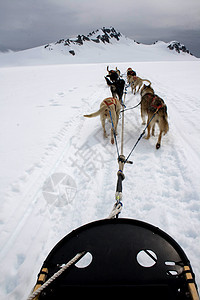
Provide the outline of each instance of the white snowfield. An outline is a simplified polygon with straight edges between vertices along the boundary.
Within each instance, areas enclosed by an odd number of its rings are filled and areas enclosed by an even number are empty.
[[[104,78],[107,64],[98,62],[93,64],[69,64],[34,66],[2,67],[0,71],[0,129],[1,143],[0,148],[1,180],[0,191],[1,195],[0,204],[0,298],[12,300],[26,299],[35,283],[37,275],[44,260],[56,243],[72,230],[89,222],[105,218],[109,215],[115,202],[115,193],[118,167],[116,148],[110,143],[110,123],[107,124],[109,138],[104,139],[99,117],[90,119],[84,118],[82,114],[91,113],[99,109],[100,102],[111,95]],[[135,62],[133,58],[130,62],[110,63],[110,68],[118,67],[124,74],[129,66],[136,70],[138,76],[151,80],[155,92],[167,103],[169,120],[169,132],[162,139],[161,149],[156,150],[157,134],[149,140],[141,139],[130,159],[133,160],[133,165],[125,165],[124,172],[126,177],[123,183],[123,209],[120,217],[136,219],[151,223],[168,233],[181,245],[191,262],[198,285],[200,281],[200,174],[200,135],[199,131],[200,109],[199,85],[200,79],[200,61],[196,59],[189,61],[180,60],[176,54],[177,61],[163,61],[145,62]],[[125,112],[125,138],[124,153],[126,157],[144,128],[140,115],[140,107]],[[140,94],[134,96],[129,87],[126,99],[127,108],[136,105],[140,100]],[[120,147],[121,120],[119,120],[117,139]]]

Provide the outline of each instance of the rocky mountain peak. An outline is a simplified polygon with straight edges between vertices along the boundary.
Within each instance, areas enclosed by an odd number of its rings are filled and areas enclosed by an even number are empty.
[[[75,55],[79,52],[79,46],[81,46],[89,42],[92,47],[95,44],[104,44],[104,45],[108,44],[123,43],[124,43],[124,37],[126,40],[131,45],[133,45],[133,43],[142,45],[144,45],[139,43],[134,40],[127,38],[113,27],[105,28],[107,27],[103,27],[94,31],[93,31],[86,35],[80,34],[73,38],[65,38],[61,39],[54,43],[49,44],[44,47],[48,49],[48,50],[52,50],[56,49],[63,52],[63,51],[68,53],[74,56]],[[160,42],[165,44],[165,47],[169,49],[170,50],[174,50],[179,53],[186,53],[192,55],[191,53],[184,45],[177,41],[173,41],[169,43],[165,43],[160,41]],[[154,44],[160,43],[157,41]]]
[[[171,49],[169,50],[174,50],[179,53],[183,52],[185,53],[189,53],[187,54],[193,55],[186,47],[186,46],[177,41],[173,41],[171,42],[170,42],[167,48]]]
[[[104,28],[98,29],[89,34],[86,36],[92,40],[90,41],[93,41],[99,43],[102,41],[104,43],[110,43],[111,39],[115,38],[118,42],[121,36],[122,36],[121,33],[116,31],[113,27],[108,28],[102,27]]]
[[[65,46],[69,46],[70,44],[74,44],[83,45],[85,41],[90,41],[98,43],[102,42],[105,43],[111,43],[109,42],[113,39],[117,39],[115,40],[119,41],[121,34],[121,33],[116,31],[113,27],[107,28],[103,27],[103,28],[93,31],[87,35],[77,35],[75,38],[61,39],[54,43],[56,44],[60,44],[64,43]],[[50,46],[48,45],[44,46],[46,47]]]

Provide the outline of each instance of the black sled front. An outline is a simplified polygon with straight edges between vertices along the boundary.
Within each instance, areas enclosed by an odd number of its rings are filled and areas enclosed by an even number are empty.
[[[78,253],[84,254],[79,261],[72,265],[47,287],[43,290],[39,296],[38,300],[65,299],[69,296],[69,292],[74,293],[71,295],[90,297],[105,296],[107,291],[112,293],[112,297],[126,296],[135,299],[171,299],[199,299],[197,292],[193,273],[189,261],[181,247],[168,235],[159,229],[145,222],[129,219],[107,219],[94,222],[83,226],[73,231],[65,237],[55,246],[46,259],[38,276],[45,278],[45,282]]]

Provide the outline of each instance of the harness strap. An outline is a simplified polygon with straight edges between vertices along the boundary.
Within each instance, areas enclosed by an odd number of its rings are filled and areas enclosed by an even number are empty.
[[[115,98],[108,98],[112,101],[109,103],[105,100],[103,101],[108,107],[112,105],[116,105],[117,103]]]
[[[150,105],[156,109],[157,109],[157,112],[162,106],[163,108],[163,106],[162,102],[160,105],[157,105],[153,104],[155,100],[157,97],[158,96],[154,96],[154,99],[153,97],[152,101]]]
[[[157,109],[157,111],[164,106],[163,105],[162,103],[161,105],[157,106],[156,105],[152,105],[153,107]]]
[[[149,94],[145,94],[148,95],[150,101],[150,99],[153,95],[154,96],[151,101],[150,106],[155,107],[153,108],[157,109],[157,111],[164,106],[163,105],[162,103],[159,105],[155,105],[154,103],[157,97],[158,99],[158,96],[156,95],[154,95],[150,93],[147,93]]]

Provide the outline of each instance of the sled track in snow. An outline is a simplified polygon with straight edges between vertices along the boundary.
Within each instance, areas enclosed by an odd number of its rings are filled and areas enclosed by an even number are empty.
[[[23,289],[22,282],[27,283],[29,287],[33,285],[40,266],[49,250],[67,233],[73,229],[89,222],[107,217],[111,210],[115,200],[115,193],[118,167],[116,149],[110,142],[110,138],[104,140],[99,117],[88,121],[81,116],[86,113],[96,111],[101,101],[111,94],[103,83],[98,85],[92,83],[90,89],[90,93],[81,96],[78,104],[74,105],[75,113],[63,124],[58,132],[54,134],[48,144],[40,161],[35,162],[11,187],[6,199],[15,199],[11,208],[6,207],[10,212],[7,218],[9,223],[9,231],[5,224],[1,224],[3,229],[1,239],[4,246],[0,253],[2,268],[7,268],[3,258],[9,258],[9,264],[13,267],[11,275],[8,270],[5,274],[8,295],[19,293]],[[194,114],[198,100],[185,94],[174,93],[167,85],[145,74],[152,80],[156,93],[163,98],[168,107],[170,129],[167,135],[163,137],[161,149],[156,151],[155,146],[157,137],[151,137],[149,141],[142,139],[130,159],[134,161],[134,165],[125,165],[124,173],[126,177],[123,183],[123,210],[121,216],[139,219],[151,223],[167,232],[181,244],[190,259],[198,282],[199,274],[197,268],[200,255],[198,247],[199,235],[198,231],[200,214],[197,171],[199,165],[198,142],[194,140],[198,133],[195,124]],[[61,206],[46,201],[42,193],[44,183],[53,173],[62,173],[71,176],[76,184],[76,194],[72,202]],[[124,154],[127,155],[144,128],[141,124],[140,111],[139,107],[131,111],[127,111],[125,115],[125,139]],[[127,107],[137,104],[140,99],[139,95],[133,96],[129,88],[126,100]],[[27,256],[31,257],[34,268],[34,276],[32,271],[27,274],[24,270],[30,269]],[[118,141],[121,133],[121,121],[119,121],[118,132]],[[33,243],[40,246],[39,251],[32,247]],[[71,93],[75,90],[75,85],[70,87]],[[56,108],[55,103],[51,101],[52,109]],[[106,126],[110,132],[110,123]],[[21,278],[19,285],[17,278]]]
[[[23,216],[19,221],[16,228],[12,232],[12,234],[8,240],[4,244],[4,246],[0,253],[0,259],[2,259],[4,254],[6,253],[11,245],[17,237],[30,215],[33,211],[42,192],[42,187],[46,178],[48,178],[54,171],[58,165],[62,160],[65,154],[70,146],[70,140],[66,140],[65,136],[74,126],[74,124],[78,118],[76,115],[73,119],[66,123],[64,127],[60,131],[57,136],[55,136],[48,146],[44,155],[41,159],[41,162],[35,163],[30,169],[26,171],[30,178],[26,181],[29,181],[23,185],[23,177],[20,182],[14,183],[13,186],[19,185],[21,190],[23,190],[20,196],[20,201],[24,204],[19,208],[18,206],[16,209],[21,211],[21,216]],[[11,221],[15,214],[15,210],[10,217]]]

